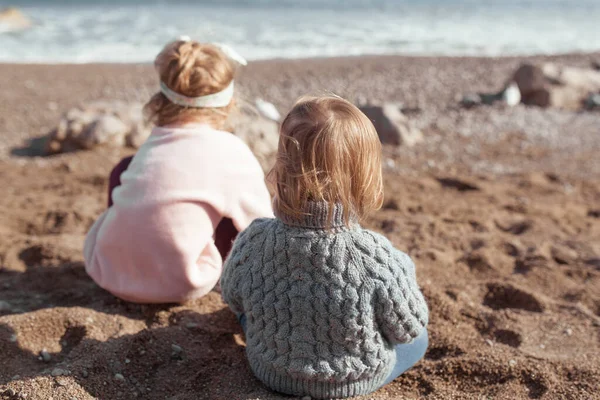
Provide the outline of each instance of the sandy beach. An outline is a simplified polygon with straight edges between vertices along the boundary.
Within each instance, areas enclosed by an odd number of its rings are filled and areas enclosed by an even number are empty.
[[[384,148],[385,206],[363,223],[367,227],[383,233],[415,259],[418,278],[430,307],[430,347],[423,361],[396,381],[364,399],[600,399],[600,149],[600,113],[543,109],[521,105],[511,108],[499,105],[463,110],[456,101],[467,92],[498,91],[521,62],[544,60],[585,67],[600,57],[599,53],[546,57],[466,58],[379,56],[253,62],[241,72],[239,82],[241,101],[260,97],[275,104],[283,114],[299,95],[333,92],[355,102],[401,102],[405,114],[424,131],[425,141],[415,147]],[[266,389],[253,376],[245,359],[243,336],[235,318],[215,291],[192,304],[151,306],[124,303],[96,286],[84,271],[82,249],[86,231],[106,206],[107,176],[114,163],[134,150],[108,148],[42,157],[42,137],[55,127],[62,113],[79,103],[102,99],[144,102],[158,87],[152,66],[127,64],[53,65],[1,64],[0,69],[0,325],[0,399],[80,400],[95,399],[288,399]]]

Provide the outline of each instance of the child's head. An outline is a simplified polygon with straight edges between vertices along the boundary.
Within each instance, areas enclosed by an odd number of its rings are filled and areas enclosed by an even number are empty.
[[[324,97],[303,98],[298,101],[282,123],[276,164],[270,174],[270,180],[274,187],[274,209],[277,214],[297,218],[305,214],[307,201],[324,201],[330,204],[329,210],[333,209],[332,204],[339,203],[344,207],[344,221],[349,224],[352,218],[360,219],[370,212],[380,208],[383,200],[383,189],[381,167],[381,144],[373,124],[360,110],[349,102],[339,97],[328,96]]]
[[[145,107],[147,113],[150,120],[159,126],[163,126],[175,123],[200,122],[207,123],[216,128],[221,128],[233,106],[233,100],[224,106],[216,107],[195,107],[177,104],[170,100],[164,92],[169,90],[175,96],[182,96],[188,98],[195,98],[224,91],[233,81],[235,70],[235,63],[218,47],[211,44],[203,44],[189,40],[179,40],[166,45],[155,60],[155,67],[158,73],[163,89],[152,97]]]

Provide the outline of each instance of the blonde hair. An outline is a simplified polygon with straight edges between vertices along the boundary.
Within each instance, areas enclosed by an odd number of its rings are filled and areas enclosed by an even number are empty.
[[[355,106],[342,98],[331,96],[301,98],[282,122],[276,162],[268,178],[274,192],[273,206],[276,213],[297,220],[307,215],[306,209],[309,201],[328,202],[328,221],[333,222],[333,212],[335,204],[341,204],[343,208],[343,218],[346,226],[355,218],[362,219],[370,212],[380,208],[383,201],[383,188],[381,166],[381,143],[372,122]]]
[[[171,90],[188,97],[197,97],[219,92],[226,88],[234,78],[235,70],[234,63],[216,46],[209,44],[203,44],[193,41],[179,40],[166,45],[156,58],[154,64],[160,79]],[[159,126],[202,120],[218,129],[223,127],[231,110],[234,106],[234,100],[229,106],[221,108],[196,108],[179,106],[169,101],[165,95],[160,92],[154,95],[144,107],[145,112],[149,120]]]

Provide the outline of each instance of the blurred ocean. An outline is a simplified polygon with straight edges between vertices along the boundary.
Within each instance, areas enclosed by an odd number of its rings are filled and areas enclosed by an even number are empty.
[[[600,0],[296,0],[215,0],[211,1],[109,0],[0,0],[0,7],[15,6],[33,20],[34,25],[27,30],[13,31],[8,24],[0,22],[0,62],[84,63],[89,62],[150,62],[166,42],[184,33],[200,41],[215,41],[229,43],[249,59],[313,57],[370,54],[469,55],[505,55],[558,53],[600,50]]]

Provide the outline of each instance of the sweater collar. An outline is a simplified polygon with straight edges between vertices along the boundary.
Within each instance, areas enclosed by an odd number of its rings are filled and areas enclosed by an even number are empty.
[[[302,211],[303,215],[296,217],[277,212],[276,215],[281,221],[287,225],[311,229],[322,229],[343,230],[349,228],[344,219],[344,208],[341,203],[336,203],[331,207],[328,202],[322,201],[317,202],[313,201],[308,201]],[[354,215],[350,215],[350,225],[357,224],[358,218]],[[332,207],[331,215],[329,212]]]

